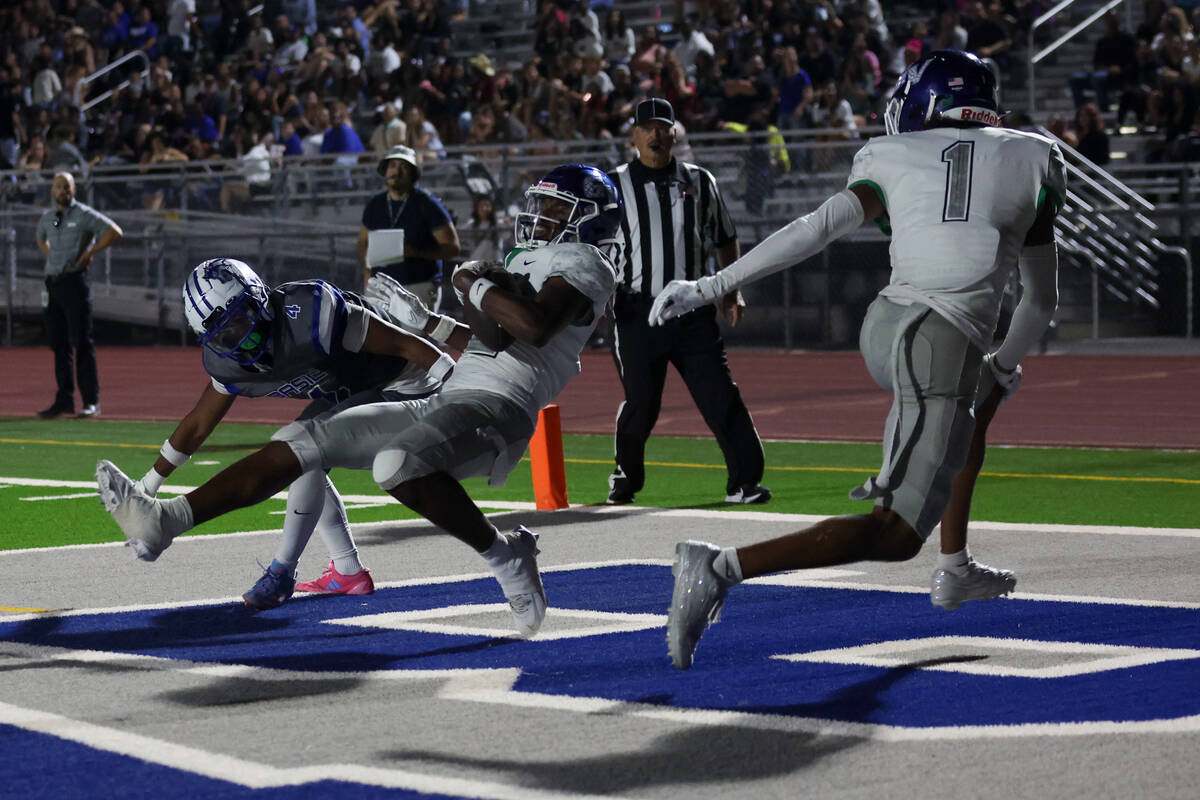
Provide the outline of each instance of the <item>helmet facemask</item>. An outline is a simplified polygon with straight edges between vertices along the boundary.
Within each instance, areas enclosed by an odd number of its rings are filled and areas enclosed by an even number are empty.
[[[265,316],[261,307],[247,292],[237,295],[225,308],[218,308],[205,320],[203,333],[199,333],[199,343],[221,358],[230,358],[244,366],[251,366],[260,360],[266,352],[270,329],[270,321]]]
[[[515,239],[518,246],[534,248],[560,242],[579,241],[579,224],[596,215],[595,204],[549,188],[533,186],[526,193],[522,211],[517,214]]]

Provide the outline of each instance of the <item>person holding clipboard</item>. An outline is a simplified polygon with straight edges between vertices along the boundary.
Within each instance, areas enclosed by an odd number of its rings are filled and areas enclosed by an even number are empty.
[[[420,176],[416,152],[411,148],[399,144],[391,148],[380,160],[377,168],[384,181],[385,189],[369,198],[364,209],[358,239],[358,252],[363,271],[364,286],[372,274],[382,272],[395,279],[416,295],[433,311],[440,306],[442,261],[460,256],[459,237],[448,212],[440,199],[415,185]]]

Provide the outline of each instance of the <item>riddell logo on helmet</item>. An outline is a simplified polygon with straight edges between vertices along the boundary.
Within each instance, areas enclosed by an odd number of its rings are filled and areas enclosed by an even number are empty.
[[[992,111],[983,109],[962,108],[960,116],[961,121],[978,122],[990,125],[995,125],[999,123],[999,115]]]

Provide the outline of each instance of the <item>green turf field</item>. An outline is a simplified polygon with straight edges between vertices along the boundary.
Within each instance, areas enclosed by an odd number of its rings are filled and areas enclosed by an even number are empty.
[[[994,448],[989,454],[973,507],[973,518],[992,521],[1195,528],[1200,472],[1200,453],[1141,450]],[[97,501],[92,483],[95,461],[107,457],[135,478],[145,473],[174,424],[81,420],[21,420],[0,420],[0,518],[4,521],[0,549],[112,541],[123,538]],[[878,445],[768,442],[766,483],[775,495],[764,511],[828,515],[863,512],[868,506],[847,500],[847,490],[875,472],[879,458]],[[711,439],[653,438],[647,447],[648,486],[636,499],[641,506],[730,508],[723,503],[725,473],[718,448]],[[195,486],[267,440],[276,427],[230,423],[220,427],[193,460],[172,475],[167,485]],[[575,504],[602,504],[612,463],[611,437],[569,435],[565,441],[569,498]],[[282,502],[271,501],[199,527],[197,534],[279,528]],[[469,492],[479,501],[533,501],[529,466],[521,465],[503,489],[488,488],[483,480],[467,481]],[[337,471],[332,476],[343,495],[372,495],[387,502],[366,472]],[[390,500],[385,506],[350,509],[352,523],[413,516]],[[33,479],[87,483],[83,486],[42,486],[6,482]]]

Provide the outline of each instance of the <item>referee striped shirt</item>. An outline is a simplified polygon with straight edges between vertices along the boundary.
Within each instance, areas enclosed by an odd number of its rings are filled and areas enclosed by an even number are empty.
[[[622,165],[609,174],[623,198],[622,240],[617,254],[618,290],[650,296],[656,295],[669,281],[677,279],[696,279],[709,273],[709,255],[736,240],[736,231],[712,174],[701,166],[674,160],[664,169],[651,169],[637,160]]]

